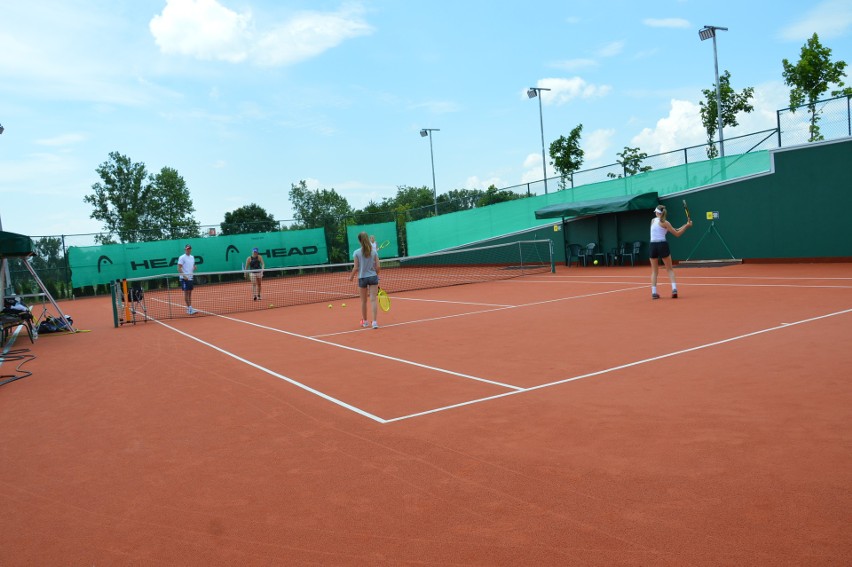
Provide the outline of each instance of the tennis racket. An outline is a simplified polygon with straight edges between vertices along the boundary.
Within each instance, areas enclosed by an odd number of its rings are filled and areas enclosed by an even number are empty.
[[[390,241],[388,240],[386,240],[380,244],[377,248],[377,250],[381,250],[384,248],[385,248],[390,245]]]
[[[387,312],[390,308],[390,299],[384,289],[379,288],[377,295],[378,302],[383,311]]]
[[[682,201],[686,216],[688,221],[691,221],[691,218],[687,203],[685,199]]]

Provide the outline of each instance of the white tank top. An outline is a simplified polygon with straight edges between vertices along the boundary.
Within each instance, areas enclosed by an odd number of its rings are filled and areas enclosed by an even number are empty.
[[[655,218],[651,221],[650,234],[650,242],[666,242],[667,229],[661,226],[659,218]]]

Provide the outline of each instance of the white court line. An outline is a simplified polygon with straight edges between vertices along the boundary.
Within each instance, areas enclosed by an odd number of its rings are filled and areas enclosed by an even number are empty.
[[[512,305],[464,313],[441,316],[384,325],[383,328],[388,328],[413,324],[463,317],[472,316],[510,309],[514,309],[535,306],[551,303],[567,301],[610,294],[643,289],[649,286],[634,287],[584,294],[580,295],[516,305]],[[352,333],[362,331],[360,329],[317,335],[315,337],[328,337]]]
[[[697,275],[693,276],[685,275],[679,273],[676,279],[725,280],[772,280],[795,281],[807,280],[830,281],[851,281],[852,277],[816,277],[812,276],[794,277],[766,276],[703,276]],[[648,279],[648,274],[629,276],[624,274],[610,275],[586,275],[562,274],[552,276],[552,278],[564,279],[567,278],[592,279],[615,278],[625,278]],[[522,280],[505,280],[504,283],[511,283],[511,281],[532,281],[525,278]],[[528,278],[536,277],[538,276],[528,276]],[[537,281],[546,281],[544,280],[534,280]]]
[[[281,329],[210,312],[199,310],[200,312],[234,322],[240,323],[262,329],[271,331],[337,348],[413,366],[466,379],[498,386],[513,390],[520,390],[520,387],[445,369],[374,352],[331,342]],[[218,347],[213,347],[222,352],[230,355],[232,354]],[[157,321],[167,327],[172,328],[164,323]],[[236,354],[231,356],[239,358]],[[199,339],[194,339],[206,344]],[[252,366],[260,367],[252,363]],[[178,330],[182,334],[188,335]]]
[[[453,304],[494,307],[512,307],[512,305],[501,304],[479,303],[475,302],[443,300],[429,299],[415,298],[401,297],[397,295],[391,296],[395,300],[417,302]]]
[[[293,379],[273,371],[196,337],[163,322],[155,319],[149,319],[167,328],[188,338],[248,365],[256,369],[287,382],[324,399],[380,423],[385,423],[385,420],[373,414],[319,391]]]
[[[687,287],[744,287],[767,288],[785,288],[808,289],[852,289],[852,285],[821,285],[799,284],[772,284],[756,283],[752,284],[742,283],[707,283],[689,282]],[[622,285],[636,284],[638,282],[632,281],[602,281],[580,280],[570,280],[562,279],[558,281],[548,280],[530,280],[522,283],[536,283],[564,284],[577,283],[587,285],[613,285],[617,284]],[[682,283],[684,278],[677,277],[677,282]],[[649,283],[643,287],[650,287]],[[661,279],[665,280],[665,276]]]
[[[601,375],[683,354],[708,348],[743,339],[778,330],[786,329],[792,326],[808,323],[831,317],[852,313],[852,309],[840,311],[776,326],[681,350],[633,362],[590,373],[526,388],[519,391],[514,391],[459,403],[394,418],[385,419],[384,423],[390,423],[422,416],[512,395],[533,391]]]

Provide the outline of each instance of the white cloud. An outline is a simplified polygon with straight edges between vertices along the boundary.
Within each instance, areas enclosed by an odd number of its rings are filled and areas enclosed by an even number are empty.
[[[597,52],[600,57],[612,57],[617,55],[621,53],[625,45],[625,41],[617,41],[606,45]]]
[[[505,183],[497,176],[492,176],[483,180],[477,176],[472,176],[467,178],[464,187],[470,189],[487,190],[492,185],[498,188],[504,187]]]
[[[163,53],[187,55],[206,60],[222,60],[232,62],[240,62],[248,56],[248,45],[252,18],[250,12],[238,13],[224,7],[214,0],[168,0],[162,13],[153,17],[149,24],[149,28],[157,44]]]
[[[599,129],[590,133],[581,144],[584,154],[585,161],[597,164],[599,160],[606,155],[612,144],[612,140],[616,133],[615,129]],[[614,155],[607,158],[607,164],[615,160]]]
[[[611,86],[607,85],[596,85],[588,83],[583,79],[579,77],[573,77],[568,79],[560,78],[547,78],[537,81],[536,87],[552,89],[549,91],[541,91],[542,103],[561,105],[567,103],[576,98],[593,98],[605,96],[611,91]],[[526,98],[526,90],[523,90],[523,97]]]
[[[667,28],[688,28],[692,26],[689,21],[681,18],[664,18],[660,19],[652,18],[647,18],[643,20],[643,24],[650,27]]]
[[[294,64],[316,56],[352,38],[372,33],[373,28],[362,19],[363,9],[357,4],[347,4],[335,12],[304,11],[285,21],[262,27],[249,10],[239,13],[223,6],[215,0],[168,0],[165,9],[150,21],[149,28],[162,53],[184,55],[204,60],[217,60],[235,63],[246,61],[262,66],[278,66]]]
[[[522,174],[520,183],[531,183],[541,181],[543,173],[542,168],[542,158],[541,154],[528,154],[523,163],[524,170]],[[549,178],[552,172],[548,171],[548,176]]]
[[[702,143],[706,135],[701,122],[699,105],[690,101],[672,99],[668,116],[659,120],[654,128],[645,128],[631,140],[630,145],[639,148],[650,155],[674,150]]]
[[[824,0],[811,9],[804,17],[792,15],[796,22],[781,30],[780,34],[783,39],[791,41],[805,41],[817,32],[821,39],[838,37],[846,33],[852,25],[852,3],[848,0]]]

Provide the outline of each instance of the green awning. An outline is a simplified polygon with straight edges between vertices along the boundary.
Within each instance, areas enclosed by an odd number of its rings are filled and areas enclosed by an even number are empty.
[[[27,236],[15,233],[0,231],[0,257],[4,258],[15,257],[27,257],[34,254],[34,248],[32,240]]]
[[[659,201],[658,192],[650,192],[637,195],[584,201],[554,204],[535,211],[535,219],[562,218],[620,212],[634,210],[647,210],[655,208]]]

